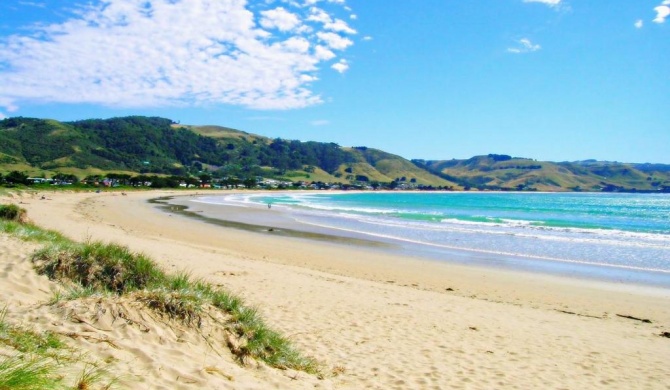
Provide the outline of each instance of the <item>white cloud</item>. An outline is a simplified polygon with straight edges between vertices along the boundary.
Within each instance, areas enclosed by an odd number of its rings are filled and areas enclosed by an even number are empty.
[[[658,6],[653,9],[656,11],[657,15],[655,19],[653,19],[653,22],[660,23],[664,23],[666,18],[670,15],[670,0],[665,0]]]
[[[324,26],[326,29],[331,30],[337,32],[342,32],[348,34],[357,34],[356,30],[355,30],[350,27],[349,27],[347,23],[340,19],[336,19],[335,21],[330,23],[326,23]]]
[[[297,27],[300,23],[298,16],[286,10],[282,7],[261,12],[262,18],[260,22],[261,26],[268,29],[276,28],[282,31],[290,31]]]
[[[370,41],[374,39],[370,36],[366,36],[364,37],[363,38],[364,41]]]
[[[336,57],[335,53],[323,46],[319,45],[317,46],[316,46],[314,51],[315,53],[316,58],[320,60],[327,61]]]
[[[348,63],[345,59],[341,59],[340,61],[332,65],[331,68],[342,74],[342,73],[346,72],[349,68],[349,64]]]
[[[517,46],[507,49],[508,52],[516,54],[526,53],[533,52],[540,50],[541,46],[537,44],[532,43],[528,38],[523,38],[517,41]]]
[[[329,125],[330,123],[330,121],[326,120],[315,120],[311,122],[312,127],[313,126],[322,126]]]
[[[328,13],[321,9],[316,7],[312,7],[310,10],[310,14],[307,19],[307,20],[324,24],[333,22],[332,21],[332,19]]]
[[[524,3],[540,3],[545,4],[552,7],[556,7],[559,6],[562,0],[523,0]]]
[[[0,120],[6,119],[8,117],[2,112],[0,112]]]
[[[353,43],[350,39],[343,37],[338,34],[330,32],[317,32],[317,37],[324,42],[331,48],[335,50],[343,50],[353,44]]]
[[[357,32],[352,28],[344,21],[340,19],[334,19],[327,13],[322,9],[313,6],[310,10],[310,14],[307,18],[307,20],[312,22],[321,23],[326,30],[330,30],[336,32],[341,32],[347,34],[356,34]]]
[[[285,2],[285,7],[271,7],[263,0],[143,0],[105,0],[81,9],[64,22],[24,34],[0,38],[0,107],[5,112],[15,111],[17,105],[29,102],[83,103],[122,107],[149,107],[217,104],[229,104],[261,109],[291,109],[321,103],[322,99],[310,90],[310,83],[318,79],[318,71],[336,56],[333,51],[341,51],[352,45],[352,41],[339,34],[351,32],[343,27],[333,30],[339,20],[335,16],[324,12],[332,26],[309,22],[311,11],[300,4]],[[321,0],[333,3],[342,3],[334,0]]]
[[[637,29],[641,29],[643,27],[644,23],[642,20],[637,20],[634,24],[634,25]]]

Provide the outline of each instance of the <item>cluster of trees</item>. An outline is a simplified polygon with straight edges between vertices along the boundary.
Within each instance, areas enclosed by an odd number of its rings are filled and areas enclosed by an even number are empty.
[[[223,178],[217,178],[205,172],[197,176],[187,175],[152,175],[142,174],[134,175],[119,173],[110,173],[103,175],[90,175],[81,180],[77,176],[70,174],[56,173],[49,179],[43,178],[30,178],[22,172],[13,171],[4,175],[0,174],[0,185],[10,186],[71,185],[77,188],[124,187],[143,187],[158,188],[201,187],[226,188],[243,186],[247,188],[254,188],[264,185],[259,182],[257,177],[237,177],[231,176]],[[342,183],[327,183],[319,181],[308,183],[303,181],[293,182],[283,182],[274,188],[283,189],[297,189],[302,188],[356,190],[371,188],[375,190],[392,190],[400,187],[405,180],[397,179],[389,183],[369,180],[366,176],[357,176],[358,183],[354,184]],[[421,185],[416,185],[412,187],[418,190],[454,190],[450,187],[437,187]],[[413,178],[412,183],[417,182]]]
[[[317,166],[327,172],[334,173],[342,164],[353,162],[353,156],[334,143],[304,142],[294,140],[289,141],[276,138],[268,145],[262,145],[258,148],[257,163],[263,166],[271,166],[279,170],[291,170],[302,169],[304,165],[313,166]]]
[[[27,175],[21,172],[17,171],[12,171],[4,175],[0,172],[0,185],[8,186],[27,185],[33,184],[31,183],[33,182],[29,180]]]

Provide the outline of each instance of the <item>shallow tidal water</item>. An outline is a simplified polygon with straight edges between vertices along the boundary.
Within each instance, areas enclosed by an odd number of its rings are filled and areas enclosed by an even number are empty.
[[[273,211],[294,222],[298,229],[309,231],[326,231],[334,234],[392,244],[398,250],[440,261],[449,261],[484,266],[510,268],[570,276],[666,287],[670,288],[670,196],[661,194],[537,193],[366,192],[348,193],[283,192],[279,193],[239,193],[221,196],[203,196],[191,201],[215,205],[260,209],[270,205]]]

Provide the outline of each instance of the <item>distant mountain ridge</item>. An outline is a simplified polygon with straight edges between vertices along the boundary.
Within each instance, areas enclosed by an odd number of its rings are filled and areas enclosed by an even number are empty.
[[[261,176],[296,181],[300,180],[403,188],[452,189],[568,191],[670,191],[670,164],[631,164],[590,160],[578,162],[540,162],[530,159],[493,154],[462,160],[409,160],[380,150],[366,147],[342,147],[334,143],[274,139],[220,126],[194,126],[178,124],[169,119],[156,117],[130,116],[117,118],[61,122],[55,120],[17,117],[0,120],[0,172],[21,171],[33,175],[62,173],[73,174],[79,177],[110,172],[130,174],[197,175],[205,172],[215,177],[240,177]]]
[[[477,156],[464,160],[412,160],[416,165],[434,174],[457,183],[465,189],[496,190],[579,191],[605,191],[609,192],[624,191],[670,192],[670,165],[609,162],[591,160],[571,162],[551,162],[493,154],[484,156]]]

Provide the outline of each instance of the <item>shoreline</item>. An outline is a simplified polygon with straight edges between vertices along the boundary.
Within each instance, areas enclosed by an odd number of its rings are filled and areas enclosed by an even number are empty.
[[[455,291],[461,291],[463,296],[478,297],[488,300],[499,300],[503,296],[496,293],[518,283],[513,290],[523,296],[541,294],[546,298],[548,294],[542,291],[550,286],[557,288],[550,300],[565,294],[575,304],[574,295],[566,290],[582,287],[592,291],[611,292],[621,292],[670,298],[670,290],[652,286],[562,276],[521,270],[443,262],[405,253],[398,254],[368,246],[347,246],[339,242],[313,241],[298,237],[283,237],[263,231],[243,231],[222,227],[232,238],[221,242],[234,252],[249,258],[308,268],[317,271],[333,273],[343,276],[366,279],[376,282],[388,283],[438,292],[446,291],[451,288]],[[210,232],[203,222],[175,214],[168,214],[169,218],[177,218],[196,234],[187,236],[189,241],[201,243],[200,237],[194,237],[201,229]],[[461,280],[486,280],[488,286],[462,286]],[[266,213],[266,209],[235,208],[244,215]],[[178,192],[167,195],[186,199],[202,195],[197,192],[189,194]],[[146,203],[155,198],[146,194],[142,197]],[[254,246],[246,246],[247,242],[254,242]],[[670,321],[670,306],[667,314]],[[230,194],[229,190],[220,194]],[[155,213],[165,213],[156,209]]]
[[[433,262],[416,257],[390,254],[373,247],[360,247],[294,237],[284,237],[212,225],[175,213],[165,213],[147,200],[164,196],[196,196],[195,192],[153,191],[123,195],[116,193],[49,193],[48,200],[40,200],[38,194],[23,194],[0,202],[21,201],[30,218],[42,227],[57,230],[80,242],[87,239],[115,242],[149,255],[170,273],[184,271],[239,294],[259,311],[268,323],[290,337],[300,349],[337,373],[317,383],[321,388],[332,389],[475,388],[479,389],[512,387],[531,388],[668,388],[665,378],[670,377],[670,340],[658,335],[670,330],[670,292],[666,290]],[[300,378],[281,384],[265,382],[256,369],[236,373],[235,388],[289,388],[313,388],[315,383]],[[136,339],[137,348],[149,348],[142,339]],[[621,316],[649,319],[649,324]],[[204,388],[202,383],[178,388]],[[186,353],[191,345],[182,346]]]
[[[176,206],[171,212],[178,213],[215,225],[240,229],[258,233],[323,241],[374,248],[386,252],[390,255],[418,258],[424,260],[486,269],[537,274],[578,280],[619,284],[643,287],[670,289],[670,272],[632,268],[558,259],[545,258],[528,255],[499,253],[458,248],[433,248],[422,244],[402,241],[359,232],[327,227],[300,222],[292,218],[286,208],[272,210],[259,207],[193,201],[194,197],[211,195],[205,194],[167,197],[160,202],[166,204],[163,210],[169,210],[171,206]]]

